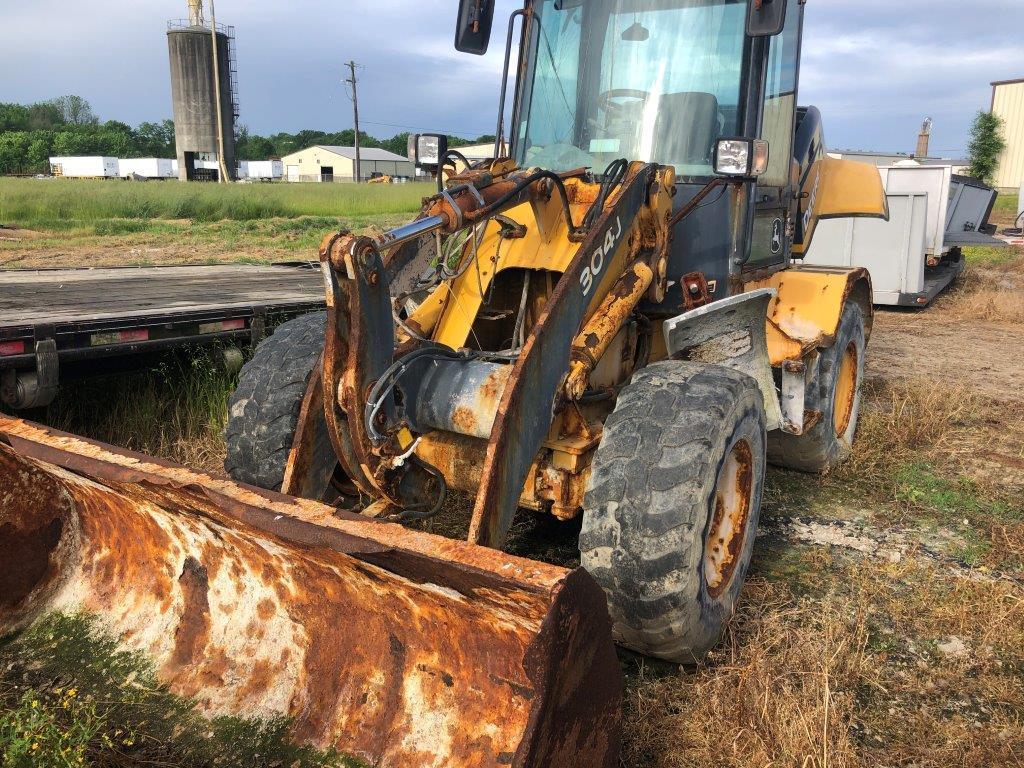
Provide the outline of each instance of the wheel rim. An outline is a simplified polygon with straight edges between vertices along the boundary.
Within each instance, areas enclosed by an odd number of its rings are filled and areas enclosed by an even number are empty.
[[[835,436],[842,439],[848,432],[852,419],[857,390],[858,358],[858,351],[855,343],[851,342],[844,351],[837,380],[833,417]]]
[[[726,591],[732,583],[744,549],[753,485],[753,454],[747,441],[740,440],[735,443],[722,466],[717,479],[713,501],[713,516],[706,541],[704,557],[704,575],[709,595],[717,597]]]

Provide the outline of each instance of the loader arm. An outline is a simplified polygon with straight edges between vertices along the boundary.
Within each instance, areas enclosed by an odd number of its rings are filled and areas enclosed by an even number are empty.
[[[443,497],[446,474],[427,462],[419,440],[459,434],[481,439],[477,497],[468,538],[477,543],[500,547],[529,480],[530,471],[558,413],[586,394],[588,378],[643,296],[664,295],[673,176],[671,169],[641,163],[621,164],[618,183],[606,189],[570,173],[564,178],[499,162],[486,171],[467,172],[425,206],[421,219],[379,241],[338,232],[326,238],[320,250],[327,294],[328,328],[319,385],[314,380],[306,404],[316,404],[312,388],[320,387],[325,424],[340,465],[375,512],[406,519],[431,513]],[[534,297],[540,310],[515,351],[485,348],[473,328],[496,285],[509,270],[523,270],[529,287],[531,274],[554,277],[550,290]],[[433,232],[452,233],[468,227],[472,233],[463,250],[457,276],[441,283],[423,305],[396,329],[397,310],[392,301],[411,285],[410,275],[425,268],[424,250],[415,240]],[[317,409],[305,406],[289,470],[308,463]],[[574,490],[557,493],[580,496],[582,484],[577,472]]]
[[[645,252],[641,212],[650,205],[650,196],[660,190],[668,200],[669,187],[658,188],[665,180],[656,178],[655,167],[635,164],[620,193],[607,208],[559,280],[514,367],[502,397],[488,443],[482,483],[475,503],[469,536],[471,542],[501,548],[516,511],[521,490],[536,455],[549,432],[555,411],[565,402],[559,391],[569,374],[572,345],[579,329],[606,295],[611,284],[636,261],[658,260],[654,249],[658,224],[667,234],[667,217],[649,223],[652,237]],[[610,337],[618,332],[622,319],[607,330]],[[664,257],[665,234],[661,240]]]

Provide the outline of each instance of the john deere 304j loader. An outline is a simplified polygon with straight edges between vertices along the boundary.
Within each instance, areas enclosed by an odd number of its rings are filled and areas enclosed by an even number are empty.
[[[869,277],[864,271],[802,267],[798,262],[823,217],[888,215],[875,169],[826,157],[818,111],[796,108],[804,2],[780,0],[529,0],[509,20],[495,160],[470,165],[437,134],[411,137],[410,156],[448,183],[427,199],[417,220],[375,239],[341,231],[326,236],[320,250],[328,310],[285,323],[255,351],[231,400],[227,468],[238,484],[214,479],[6,418],[0,425],[7,494],[0,521],[16,540],[44,542],[17,550],[18,578],[5,576],[0,629],[21,627],[44,609],[78,604],[106,616],[113,630],[153,655],[172,689],[197,697],[212,711],[291,715],[296,738],[341,749],[380,765],[613,765],[616,753],[618,672],[610,641],[677,663],[697,660],[718,641],[745,579],[756,532],[766,462],[817,472],[843,459],[853,442],[872,309]],[[572,573],[499,553],[519,508],[581,521],[581,569]],[[467,543],[444,540],[395,525],[438,514],[450,489],[474,498]],[[455,47],[478,55],[488,48],[493,0],[461,0]],[[518,62],[509,130],[505,128],[506,83],[514,52]]]

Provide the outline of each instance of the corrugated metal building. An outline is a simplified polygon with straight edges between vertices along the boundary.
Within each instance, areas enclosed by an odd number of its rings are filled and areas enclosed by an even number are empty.
[[[355,173],[355,151],[353,147],[316,145],[282,157],[286,181],[353,181]],[[363,180],[368,180],[374,173],[397,177],[414,177],[415,171],[413,163],[406,158],[380,148],[360,148],[360,174]]]
[[[1002,156],[999,168],[996,175],[995,186],[1002,191],[1017,191],[1024,182],[1024,78],[993,82],[992,112],[1004,121],[1003,131],[1007,146]]]

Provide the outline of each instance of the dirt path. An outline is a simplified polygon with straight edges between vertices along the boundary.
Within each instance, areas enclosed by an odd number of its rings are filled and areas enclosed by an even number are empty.
[[[956,316],[940,301],[936,306],[927,310],[881,310],[876,313],[874,333],[867,360],[868,376],[884,379],[914,378],[967,387],[979,394],[1000,402],[1024,403],[1024,334],[1020,325],[999,322],[967,321]]]

